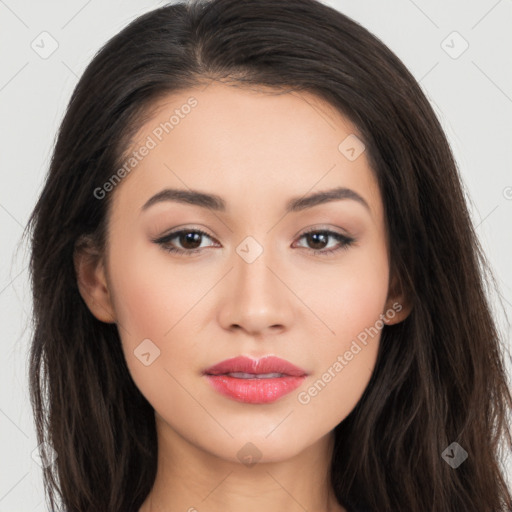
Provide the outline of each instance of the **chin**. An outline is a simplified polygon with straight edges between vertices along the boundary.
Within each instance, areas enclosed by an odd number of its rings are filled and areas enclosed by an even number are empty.
[[[273,427],[265,430],[265,434],[260,431],[254,431],[247,429],[239,436],[232,432],[234,439],[225,439],[202,448],[219,458],[231,462],[239,463],[248,467],[252,467],[257,463],[273,463],[286,461],[295,457],[319,440],[322,436],[314,436],[310,433],[301,432],[299,437],[291,435],[290,429],[284,429],[279,433],[273,432],[269,435]]]

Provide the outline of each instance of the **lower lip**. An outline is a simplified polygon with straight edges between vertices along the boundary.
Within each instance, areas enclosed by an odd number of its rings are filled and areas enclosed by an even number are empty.
[[[214,389],[223,395],[240,402],[255,404],[264,404],[271,403],[275,401],[299,387],[303,383],[305,376],[298,377],[290,376],[276,378],[256,379],[246,379],[231,377],[227,375],[206,375],[207,379]]]

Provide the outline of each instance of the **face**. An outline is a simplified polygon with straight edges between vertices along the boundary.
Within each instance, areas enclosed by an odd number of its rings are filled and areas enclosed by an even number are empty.
[[[250,441],[258,448],[262,462],[290,458],[330,433],[355,407],[367,385],[375,365],[383,320],[390,324],[401,320],[400,297],[390,296],[388,251],[382,199],[357,128],[337,111],[317,97],[306,93],[270,94],[268,90],[248,90],[214,82],[207,87],[192,89],[164,98],[128,148],[124,179],[112,189],[108,245],[103,263],[90,272],[80,271],[81,290],[96,317],[108,322],[112,317],[118,325],[127,366],[138,388],[155,409],[157,421],[199,449],[226,460],[240,461],[240,448]],[[291,377],[279,366],[259,367],[265,373],[280,373],[269,378],[208,377],[204,372],[219,362],[240,356],[255,360],[268,356],[280,357],[299,368],[302,376]],[[217,196],[216,200],[182,201],[170,189]],[[308,201],[309,196],[341,188],[339,196]]]

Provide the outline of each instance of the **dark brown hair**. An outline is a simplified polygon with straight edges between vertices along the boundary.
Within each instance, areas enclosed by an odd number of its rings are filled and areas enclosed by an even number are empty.
[[[79,294],[73,262],[75,244],[88,234],[103,244],[112,194],[100,201],[93,195],[117,170],[133,136],[156,101],[165,95],[215,80],[226,80],[238,86],[268,86],[278,91],[307,91],[321,97],[354,122],[362,134],[383,199],[390,244],[391,273],[398,277],[414,308],[406,321],[383,329],[375,371],[361,399],[349,416],[336,427],[331,482],[340,504],[362,504],[377,512],[493,512],[512,509],[512,499],[500,461],[500,446],[512,447],[507,418],[512,402],[506,378],[499,337],[486,294],[489,270],[471,223],[456,165],[440,124],[416,81],[397,57],[373,35],[341,13],[314,0],[215,0],[165,6],[139,17],[108,42],[94,58],[76,86],[60,128],[47,179],[28,226],[32,243],[31,266],[34,312],[34,332],[30,356],[30,389],[39,443],[48,442],[59,456],[44,472],[45,486],[52,510],[59,499],[67,512],[136,512],[150,491],[156,474],[157,447],[153,409],[134,384],[126,366],[116,325],[95,320]],[[469,456],[456,470],[449,466],[440,454],[454,441],[465,449]]]

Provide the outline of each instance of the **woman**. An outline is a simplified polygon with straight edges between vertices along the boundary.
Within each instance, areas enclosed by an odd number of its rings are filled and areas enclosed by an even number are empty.
[[[30,220],[35,329],[31,352],[31,393],[39,440],[58,457],[43,471],[51,507],[60,499],[66,511],[349,511],[495,511],[512,509],[512,500],[499,459],[499,442],[512,443],[506,420],[511,404],[497,331],[484,290],[484,258],[470,221],[456,166],[441,127],[414,78],[380,41],[344,15],[314,0],[272,1],[217,0],[165,6],[138,18],[104,46],[79,80],[60,130],[47,181]]]

